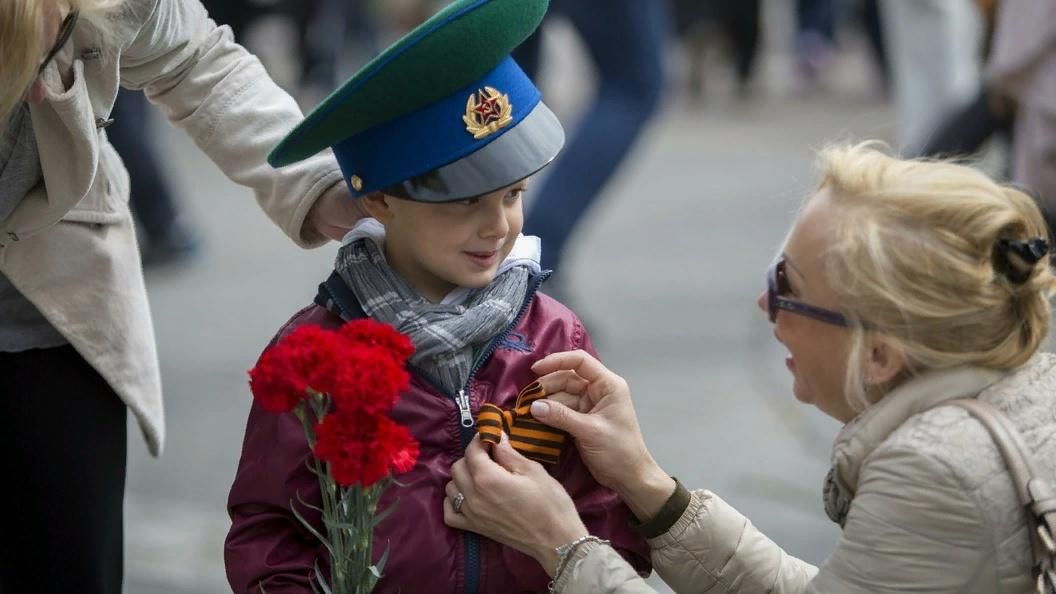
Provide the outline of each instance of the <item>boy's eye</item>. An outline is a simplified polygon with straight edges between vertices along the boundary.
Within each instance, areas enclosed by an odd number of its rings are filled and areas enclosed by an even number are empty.
[[[507,193],[506,198],[509,199],[514,199],[519,198],[525,193],[526,189],[522,187],[518,188],[512,189]]]

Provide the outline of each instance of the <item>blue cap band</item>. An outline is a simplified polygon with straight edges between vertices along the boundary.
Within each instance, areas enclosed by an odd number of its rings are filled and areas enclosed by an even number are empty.
[[[494,69],[478,81],[459,90],[442,100],[410,114],[373,127],[340,142],[332,147],[354,197],[385,189],[458,160],[481,149],[518,125],[540,103],[540,93],[512,58],[506,58]],[[492,87],[508,97],[512,112],[512,121],[493,133],[476,140],[463,119],[467,109],[467,99],[486,87]]]

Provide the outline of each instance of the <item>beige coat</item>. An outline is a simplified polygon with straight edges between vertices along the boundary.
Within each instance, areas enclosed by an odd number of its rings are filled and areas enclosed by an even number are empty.
[[[1049,481],[1056,478],[1056,356],[1042,353],[1022,368],[1010,374],[967,368],[929,374],[897,389],[843,428],[833,448],[833,463],[838,479],[855,494],[841,538],[830,558],[817,568],[786,553],[734,509],[708,490],[694,492],[689,508],[669,532],[651,541],[652,560],[658,572],[676,592],[852,594],[883,592],[927,592],[931,594],[1025,594],[1031,591],[1031,559],[1025,519],[1001,456],[983,426],[961,409],[947,406],[921,413],[938,402],[974,395],[997,406],[1013,420]],[[557,592],[638,594],[652,591],[611,548],[592,544],[577,551],[573,566],[556,585]]]
[[[106,380],[134,413],[153,455],[161,452],[164,436],[164,415],[154,334],[128,202],[128,176],[104,131],[119,85],[145,90],[150,101],[160,106],[231,179],[253,189],[262,208],[296,243],[306,246],[323,242],[319,235],[304,235],[302,228],[308,210],[323,193],[342,181],[337,165],[329,153],[276,172],[265,163],[265,155],[303,116],[292,98],[273,83],[258,60],[233,41],[229,28],[217,28],[197,0],[129,0],[105,36],[82,20],[63,54],[44,74],[52,93],[45,103],[30,108],[44,175],[44,187],[29,194],[9,218],[0,222],[0,269]],[[67,90],[59,75],[60,68],[72,69],[73,81]]]

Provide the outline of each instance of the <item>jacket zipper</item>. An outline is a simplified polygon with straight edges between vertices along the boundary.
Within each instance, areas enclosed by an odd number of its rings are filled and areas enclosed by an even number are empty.
[[[422,378],[440,393],[446,395],[454,401],[459,411],[460,434],[463,451],[467,448],[475,433],[473,427],[475,423],[472,414],[468,388],[476,374],[490,358],[502,340],[513,330],[523,317],[542,283],[551,275],[552,271],[544,271],[531,279],[525,298],[519,311],[510,324],[487,344],[486,348],[477,359],[468,376],[464,387],[456,394],[452,394],[440,386],[425,374],[416,370],[416,375]],[[465,531],[464,536],[466,562],[464,570],[465,581],[464,594],[476,594],[479,588],[480,572],[480,549],[479,534]]]

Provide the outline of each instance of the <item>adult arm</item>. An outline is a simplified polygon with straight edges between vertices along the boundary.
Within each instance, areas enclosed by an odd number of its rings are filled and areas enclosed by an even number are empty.
[[[198,0],[130,0],[124,9],[133,11],[140,26],[131,43],[120,52],[120,76],[122,85],[143,90],[150,101],[161,106],[169,120],[186,131],[196,144],[230,179],[253,190],[261,207],[274,222],[299,245],[309,247],[324,243],[328,237],[340,237],[340,228],[351,227],[361,215],[344,184],[338,165],[329,151],[277,171],[266,163],[266,155],[304,117],[294,100],[272,80],[258,59],[235,41],[228,27],[217,27]]]

